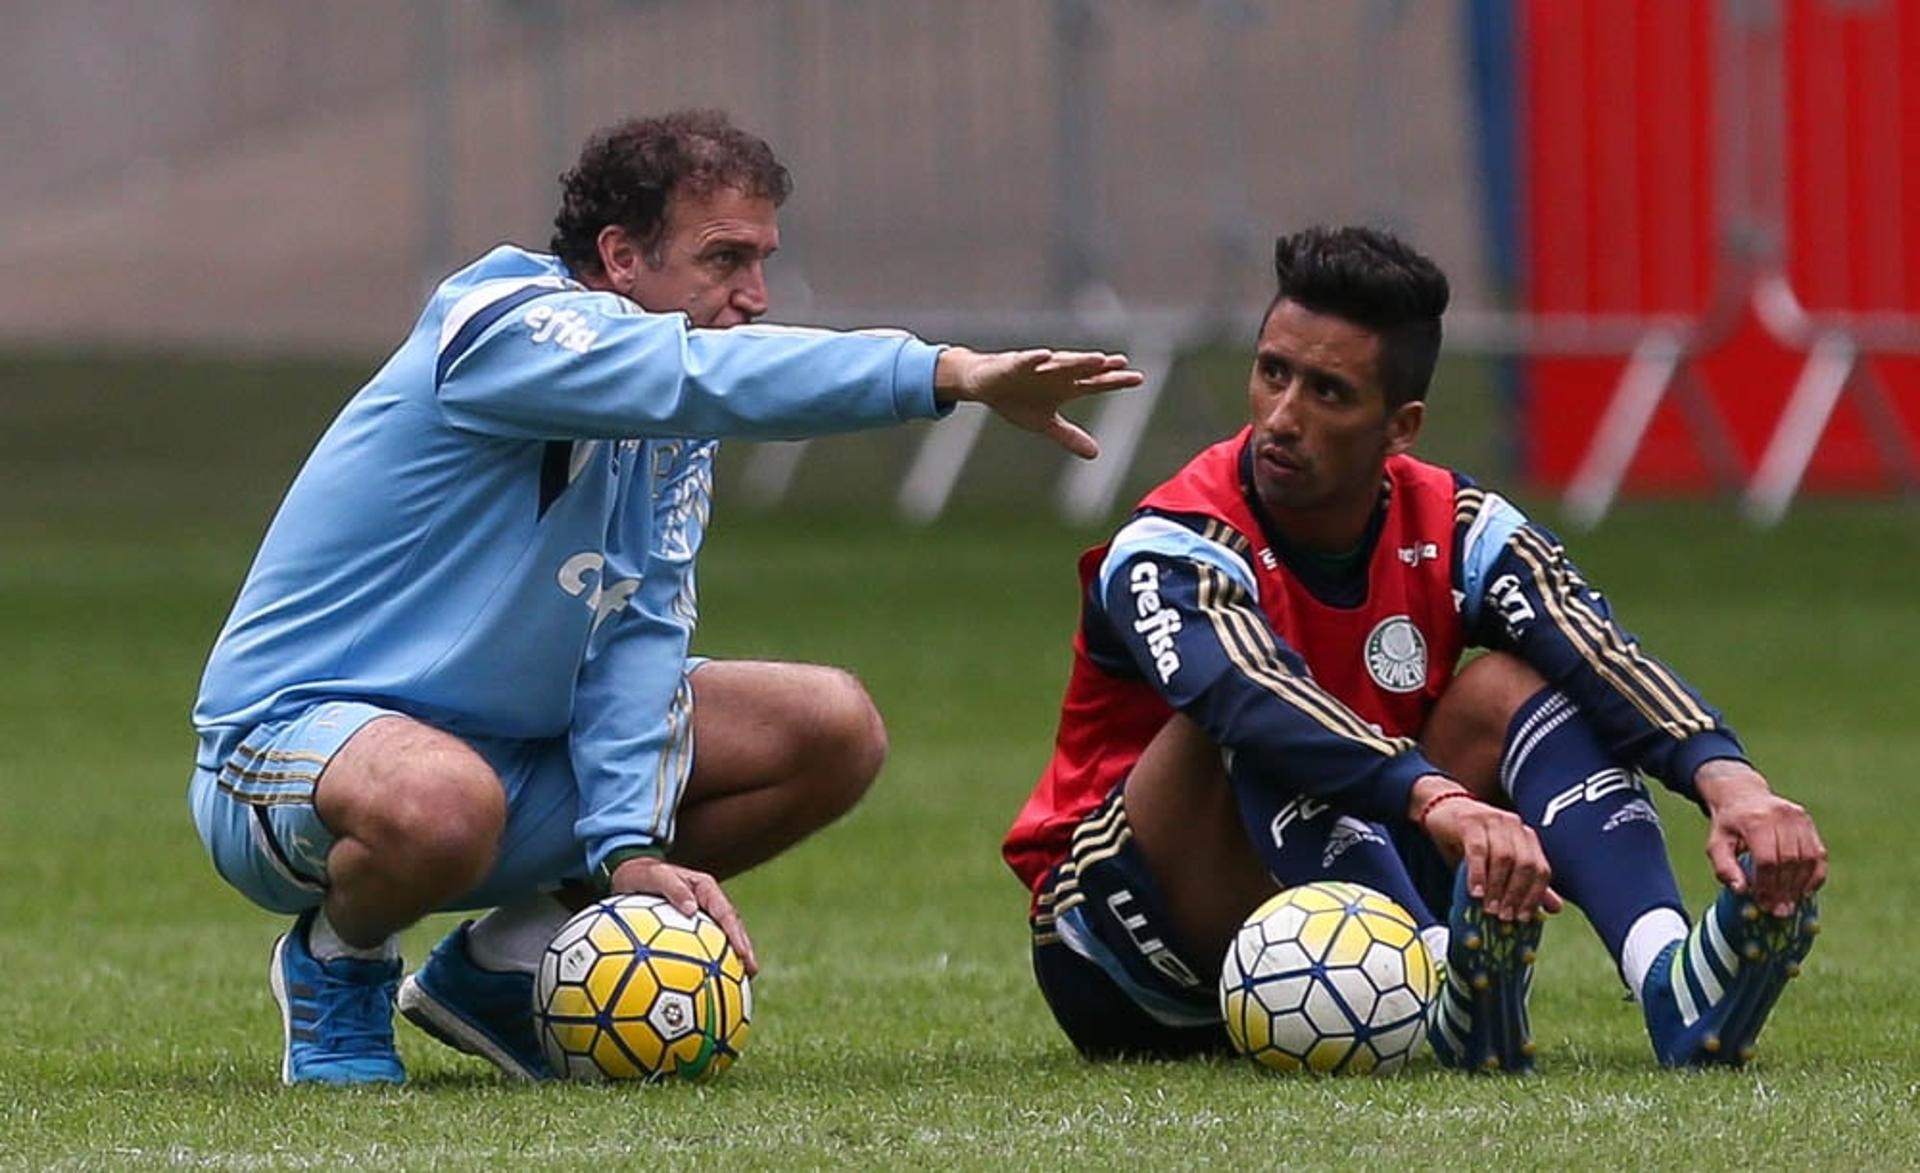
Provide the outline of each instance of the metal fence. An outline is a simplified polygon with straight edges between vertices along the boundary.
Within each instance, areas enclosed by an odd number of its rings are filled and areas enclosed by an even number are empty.
[[[696,3],[533,0],[334,0],[325,6],[240,0],[83,1],[28,7],[1,46],[0,257],[11,267],[35,259],[85,243],[54,229],[82,218],[176,241],[148,255],[205,250],[237,284],[267,285],[246,271],[314,258],[304,286],[262,299],[194,291],[158,324],[103,288],[93,316],[0,302],[7,334],[156,331],[276,343],[385,342],[393,321],[354,311],[365,300],[404,312],[420,282],[506,235],[539,243],[554,201],[554,178],[587,131],[625,113],[683,105],[721,105],[772,140],[799,180],[784,220],[782,313],[1020,311],[1080,304],[1241,307],[1262,296],[1265,244],[1278,226],[1357,217],[1395,224],[1434,250],[1475,302],[1483,289],[1455,4],[1128,0],[702,0]],[[280,303],[298,303],[300,322],[286,322]],[[395,298],[396,268],[410,279]]]
[[[264,350],[378,350],[398,337],[425,284],[500,238],[542,244],[560,172],[588,130],[628,113],[689,105],[721,105],[772,142],[798,178],[773,284],[776,318],[837,324],[900,324],[933,336],[1005,341],[1065,337],[1125,344],[1158,376],[1197,338],[1244,335],[1270,287],[1269,244],[1274,232],[1315,222],[1374,222],[1397,228],[1438,259],[1456,283],[1449,344],[1486,355],[1631,355],[1601,437],[1568,499],[1590,521],[1605,513],[1658,403],[1677,388],[1708,322],[1639,316],[1516,316],[1497,296],[1468,64],[1474,0],[460,0],[279,0],[73,0],[61,5],[12,5],[0,74],[0,342],[179,343]],[[1059,507],[1080,518],[1109,510],[1157,404],[1158,377],[1146,392],[1104,405],[1095,421],[1112,456],[1062,478]],[[1859,381],[1853,353],[1916,345],[1907,319],[1797,321],[1791,336],[1823,356],[1805,415]],[[900,507],[913,517],[937,514],[966,464],[978,420],[933,429],[905,475]],[[1777,79],[1777,4],[1721,0],[1726,51],[1760,98]],[[1739,299],[1762,293],[1777,322],[1797,303],[1755,251],[1755,217],[1778,212],[1756,198],[1721,217]],[[1721,128],[1730,176],[1762,175],[1775,165],[1762,100]],[[1785,440],[1754,490],[1754,517],[1777,516],[1799,449]],[[770,446],[752,461],[749,491],[777,499],[802,449]]]

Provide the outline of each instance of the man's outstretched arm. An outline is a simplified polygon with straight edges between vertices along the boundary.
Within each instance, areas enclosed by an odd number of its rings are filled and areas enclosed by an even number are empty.
[[[764,439],[800,438],[938,416],[959,401],[980,401],[1021,427],[1041,432],[1082,457],[1098,451],[1089,436],[1057,415],[1060,405],[1080,396],[1135,386],[1144,378],[1119,355],[1041,350],[988,353],[932,345],[895,330],[849,332],[757,325],[721,330],[692,329],[681,314],[650,315],[616,294],[582,290],[548,278],[500,281],[445,308],[435,367],[436,400],[450,423],[465,430],[520,439],[621,438],[688,435]]]

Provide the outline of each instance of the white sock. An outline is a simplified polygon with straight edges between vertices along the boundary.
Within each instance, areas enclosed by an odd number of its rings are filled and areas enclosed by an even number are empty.
[[[473,961],[483,968],[496,971],[534,973],[548,944],[573,913],[553,895],[542,893],[493,910],[473,923],[468,930],[468,948]]]
[[[1689,929],[1686,919],[1679,911],[1663,907],[1648,911],[1635,920],[1626,937],[1619,962],[1623,978],[1636,1001],[1641,1001],[1643,985],[1661,951],[1674,941],[1685,938]]]
[[[366,948],[351,945],[340,938],[322,907],[309,928],[308,947],[314,957],[324,962],[336,960],[344,957],[374,961],[391,961],[399,958],[398,936],[390,936],[378,945]]]

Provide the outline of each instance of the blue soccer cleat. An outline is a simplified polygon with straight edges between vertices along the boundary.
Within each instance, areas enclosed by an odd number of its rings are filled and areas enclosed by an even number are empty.
[[[428,1034],[456,1050],[485,1059],[509,1076],[524,1080],[545,1080],[553,1076],[538,1041],[533,1018],[534,978],[529,974],[485,969],[473,961],[466,941],[471,922],[464,922],[439,942],[425,963],[401,985],[397,1001],[402,1014]]]
[[[1471,1071],[1531,1072],[1534,1051],[1527,1008],[1534,963],[1544,924],[1539,913],[1524,921],[1503,921],[1488,917],[1480,901],[1468,896],[1466,867],[1457,870],[1449,919],[1449,940],[1441,989],[1428,1010],[1427,1037],[1432,1050],[1443,1066]]]
[[[1650,1039],[1659,1062],[1668,1067],[1716,1064],[1740,1066],[1752,1058],[1756,1039],[1787,982],[1797,975],[1819,929],[1816,900],[1809,894],[1784,918],[1766,913],[1748,897],[1724,888],[1686,937],[1667,946],[1657,958],[1644,984],[1641,997]]]
[[[406,1075],[394,1045],[392,1013],[401,967],[398,960],[379,962],[350,958],[322,962],[309,951],[309,932],[318,910],[309,910],[297,919],[292,929],[276,941],[270,960],[270,985],[282,1012],[285,1042],[281,1079],[285,1084],[313,1083],[343,1085],[405,1082]]]

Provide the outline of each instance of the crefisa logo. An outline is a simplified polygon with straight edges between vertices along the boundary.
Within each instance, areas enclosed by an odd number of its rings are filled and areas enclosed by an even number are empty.
[[[1427,674],[1427,647],[1423,636],[1406,615],[1399,615],[1383,620],[1369,633],[1364,646],[1364,657],[1369,674],[1381,688],[1394,693],[1416,692],[1425,685]]]

